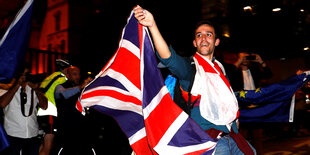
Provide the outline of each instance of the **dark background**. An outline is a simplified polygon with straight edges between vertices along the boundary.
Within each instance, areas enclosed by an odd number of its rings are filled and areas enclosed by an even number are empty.
[[[221,29],[224,26],[228,27],[230,32],[230,37],[221,37],[221,43],[217,49],[232,52],[237,52],[241,50],[249,51],[257,53],[261,55],[263,59],[269,60],[274,59],[289,59],[299,57],[309,57],[309,51],[303,51],[304,47],[310,46],[309,27],[309,1],[289,1],[285,3],[283,1],[275,0],[270,1],[266,0],[253,0],[251,1],[241,0],[228,1],[227,12],[226,16],[217,16],[207,19],[217,24]],[[136,4],[140,4],[144,8],[152,12],[163,35],[166,41],[174,47],[178,53],[184,56],[191,56],[195,51],[192,44],[193,34],[195,24],[206,16],[201,13],[202,5],[208,5],[199,0],[184,1],[170,0],[142,1],[109,1],[99,2],[90,10],[103,10],[99,13],[91,14],[86,28],[83,32],[83,45],[81,45],[82,53],[79,62],[100,68],[107,62],[117,49],[122,29],[125,25],[131,10]],[[253,12],[247,12],[243,11],[243,7],[248,5],[253,6]],[[271,12],[274,7],[281,7],[281,12]],[[301,8],[306,11],[300,12]]]
[[[192,44],[192,36],[196,22],[202,19],[207,19],[218,24],[220,28],[228,27],[230,33],[230,37],[221,37],[221,42],[216,51],[226,51],[234,53],[242,50],[251,51],[260,54],[264,60],[303,58],[309,61],[309,50],[305,51],[303,47],[310,47],[310,34],[309,30],[310,20],[310,0],[228,0],[225,6],[215,0],[189,0],[185,1],[175,0],[69,0],[70,3],[75,3],[82,4],[84,9],[79,13],[84,15],[86,20],[81,20],[84,26],[78,32],[82,39],[81,44],[74,45],[82,50],[69,58],[73,65],[79,66],[82,70],[82,72],[91,71],[96,74],[101,70],[117,49],[122,30],[126,23],[131,10],[138,4],[152,13],[162,34],[167,42],[173,46],[180,55],[187,56],[192,55],[195,51]],[[90,119],[93,121],[91,134],[95,134],[95,142],[100,154],[105,154],[111,151],[115,154],[128,154],[130,151],[127,138],[123,135],[115,121],[109,117],[103,115],[93,111]],[[0,19],[9,16],[11,20],[23,4],[23,0],[0,0]],[[46,0],[35,0],[35,4],[33,12],[33,17],[39,26],[44,20],[47,2]],[[253,12],[244,11],[242,8],[249,5],[253,6]],[[210,5],[216,6],[210,10],[205,11],[203,6]],[[271,12],[274,7],[279,7],[283,10],[279,12]],[[6,28],[1,22],[0,33],[2,35]],[[209,16],[205,13],[216,14],[213,16]],[[69,18],[81,18],[77,15]],[[299,11],[304,8],[304,12]],[[13,8],[8,11],[7,8]],[[224,11],[225,15],[221,12]]]
[[[179,54],[186,56],[192,55],[195,51],[192,45],[192,35],[195,24],[198,20],[205,19],[210,20],[217,24],[221,29],[225,28],[229,30],[230,37],[221,37],[221,42],[218,51],[222,50],[232,52],[237,52],[241,50],[254,52],[260,54],[263,58],[267,60],[284,58],[289,59],[299,57],[308,57],[310,51],[302,50],[306,47],[310,47],[310,33],[309,29],[310,21],[310,1],[306,0],[223,0],[219,1],[215,0],[192,0],[188,1],[168,0],[158,0],[154,1],[148,0],[67,0],[71,4],[81,7],[81,11],[71,14],[70,18],[81,22],[71,24],[72,28],[77,24],[83,25],[82,27],[73,31],[82,38],[81,43],[73,45],[81,51],[74,53],[70,59],[74,64],[80,66],[84,71],[91,67],[94,72],[98,72],[106,63],[118,48],[118,42],[120,38],[122,29],[125,25],[131,10],[138,4],[144,8],[152,12],[163,35],[166,41],[174,47]],[[24,0],[0,0],[0,18],[13,17],[23,4]],[[42,24],[44,19],[47,6],[47,0],[35,0],[33,17],[38,25]],[[0,35],[5,31],[5,24],[0,23]],[[243,11],[244,6],[250,6],[254,9],[251,11]],[[278,7],[282,9],[278,12],[273,12],[272,9]],[[299,10],[304,8],[304,13]]]

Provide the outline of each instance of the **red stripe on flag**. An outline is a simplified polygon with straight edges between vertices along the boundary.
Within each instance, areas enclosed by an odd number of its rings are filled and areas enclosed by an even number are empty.
[[[140,58],[142,55],[142,49],[143,51],[142,47],[144,46],[143,33],[143,26],[140,24],[138,24],[139,38],[140,52]]]
[[[76,104],[76,108],[81,112],[83,112],[83,109],[81,105],[80,100],[78,100]]]
[[[132,148],[136,155],[157,155],[157,153],[151,148],[150,147],[148,144],[147,137],[143,137],[143,138],[136,142],[131,145]]]
[[[232,90],[230,88],[231,86],[229,82],[225,76],[222,72],[219,66],[216,62],[214,62],[215,66],[216,69],[220,72],[220,76],[223,80],[226,85],[230,90],[231,92]]]
[[[163,136],[167,130],[176,119],[182,112],[182,111],[173,101],[170,95],[166,94],[162,99],[155,109],[153,110],[145,121],[146,126],[149,126],[146,129],[148,135],[153,135],[148,137],[151,147],[155,147],[159,141]]]
[[[196,53],[195,57],[197,60],[199,64],[200,65],[202,66],[205,72],[212,73],[216,73],[217,75],[217,73],[211,65],[199,55],[197,54]],[[226,77],[225,76],[222,72],[219,66],[216,62],[213,62],[214,64],[215,69],[220,73],[220,76],[230,91],[233,91],[230,88],[230,84]]]
[[[118,52],[118,54],[115,59],[113,63],[110,67],[112,69],[123,74],[126,78],[134,84],[137,88],[141,90],[140,76],[136,76],[139,75],[140,75],[140,59],[137,57],[131,52],[125,48],[121,47]]]
[[[197,60],[200,66],[201,65],[202,66],[205,72],[212,73],[217,73],[211,65],[207,62],[205,61],[207,60],[205,60],[200,56],[196,54],[194,55],[196,56],[194,56]]]
[[[112,90],[96,90],[85,94],[83,94],[82,99],[87,99],[87,98],[103,96],[108,96],[114,98],[115,98],[124,102],[128,102],[133,103],[137,105],[141,106],[142,104],[141,100],[138,99],[132,96],[123,94],[119,92]]]

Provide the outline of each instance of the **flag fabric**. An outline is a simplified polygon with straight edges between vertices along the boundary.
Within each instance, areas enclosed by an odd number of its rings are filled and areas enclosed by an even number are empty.
[[[13,21],[8,28],[4,35],[0,41],[0,82],[5,83],[9,83],[14,76],[20,64],[20,63],[24,62],[24,58],[28,44],[30,36],[31,20],[32,8],[33,4],[33,0],[28,0],[24,6],[19,12]]]
[[[32,12],[33,0],[28,0],[10,25],[2,38],[1,37],[0,44],[0,83],[9,83],[13,78],[18,67],[20,62],[24,62],[24,57],[26,49],[28,45],[31,23],[31,16]],[[0,124],[0,152],[9,146],[9,142],[5,131]]]
[[[294,93],[306,83],[310,78],[310,76],[306,76],[306,74],[302,74],[287,79],[278,83],[273,84],[263,88],[259,88],[255,90],[248,90],[236,92],[235,93],[240,108],[239,111],[240,112],[239,119],[240,122],[293,122],[294,108]],[[174,93],[174,89],[176,82],[176,78],[170,75],[166,78],[165,83],[171,95]]]
[[[201,116],[205,119],[216,125],[226,125],[229,129],[232,123],[238,116],[239,111],[238,102],[231,87],[229,82],[225,76],[222,72],[220,67],[220,63],[216,60],[213,62],[196,52],[193,58],[196,67],[196,71],[191,91],[190,92],[195,96],[201,95],[200,100],[199,108]]]
[[[245,91],[241,91],[236,94],[236,96],[239,102],[240,110],[240,114],[239,118],[240,122],[292,122],[293,120],[294,104],[294,100],[292,101],[294,93],[305,83],[309,80],[310,76],[306,76],[306,74],[302,74],[287,79],[278,83],[273,84],[263,88],[259,88],[255,90]]]
[[[0,123],[0,153],[2,151],[9,146],[9,141],[7,137],[7,135],[4,129]]]
[[[124,27],[118,50],[112,58],[96,77],[83,91],[76,106],[82,112],[85,107],[89,107],[111,116],[117,121],[123,132],[127,135],[130,144],[134,152],[139,155],[156,154],[212,154],[217,141],[211,138],[184,112],[174,103],[164,83],[160,72],[158,69],[153,47],[147,28],[139,24],[135,18],[132,11],[125,27]]]

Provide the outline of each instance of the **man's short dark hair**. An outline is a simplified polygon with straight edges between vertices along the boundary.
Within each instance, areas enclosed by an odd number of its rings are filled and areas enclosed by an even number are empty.
[[[218,25],[215,25],[217,24],[211,22],[211,21],[206,20],[202,20],[202,21],[197,22],[193,33],[194,33],[193,37],[194,36],[195,39],[196,31],[198,28],[199,27],[202,25],[208,25],[214,28],[215,34],[215,38],[219,38],[220,34],[220,31]]]

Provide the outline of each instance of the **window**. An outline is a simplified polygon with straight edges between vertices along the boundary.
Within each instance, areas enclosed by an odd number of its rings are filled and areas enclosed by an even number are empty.
[[[55,30],[58,31],[60,30],[60,21],[61,13],[62,12],[58,11],[54,14],[55,22]]]

